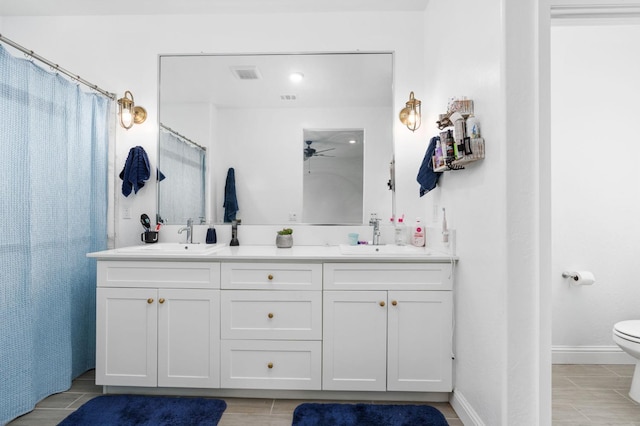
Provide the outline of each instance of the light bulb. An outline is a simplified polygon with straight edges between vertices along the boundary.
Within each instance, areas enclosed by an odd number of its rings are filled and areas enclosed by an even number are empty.
[[[292,72],[289,77],[292,82],[297,83],[303,80],[304,76],[304,74],[300,72]]]
[[[128,125],[132,123],[132,117],[131,110],[129,109],[123,109],[121,115],[122,120],[125,125]]]

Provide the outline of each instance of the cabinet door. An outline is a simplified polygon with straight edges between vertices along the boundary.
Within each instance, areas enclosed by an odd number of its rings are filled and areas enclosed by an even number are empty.
[[[390,291],[388,297],[389,302],[388,315],[388,370],[387,389],[398,391],[429,391],[450,392],[452,388],[452,293],[448,291]]]
[[[387,291],[324,291],[323,305],[323,390],[345,390],[382,391],[386,389],[386,355]]]
[[[146,386],[157,386],[157,289],[97,288],[96,371],[96,384],[103,385]]]
[[[220,290],[176,289],[160,289],[158,295],[158,387],[197,387],[206,388],[219,387],[220,341],[219,333],[220,327],[219,307],[220,303]]]

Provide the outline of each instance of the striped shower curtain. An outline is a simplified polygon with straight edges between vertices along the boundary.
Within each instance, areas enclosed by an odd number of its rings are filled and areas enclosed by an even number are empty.
[[[159,183],[158,197],[160,220],[168,224],[184,224],[190,217],[196,223],[205,218],[205,167],[206,151],[179,138],[167,131],[161,129],[159,142],[160,152],[159,169],[165,178]]]
[[[0,425],[33,409],[38,401],[51,394],[68,390],[72,379],[95,366],[95,260],[86,258],[85,253],[106,248],[108,132],[110,101],[102,96],[83,92],[77,85],[60,76],[46,71],[26,59],[15,58],[0,46],[0,408]]]

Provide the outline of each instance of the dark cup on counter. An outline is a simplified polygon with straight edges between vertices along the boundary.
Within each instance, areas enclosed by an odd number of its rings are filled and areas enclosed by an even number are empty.
[[[148,231],[150,232],[145,232],[141,234],[141,241],[145,242],[146,243],[156,243],[158,240],[158,234],[160,234],[156,231]]]

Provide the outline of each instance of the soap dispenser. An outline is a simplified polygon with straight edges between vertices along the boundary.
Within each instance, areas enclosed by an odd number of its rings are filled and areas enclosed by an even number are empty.
[[[215,244],[217,243],[217,239],[216,230],[213,225],[210,225],[208,229],[207,228],[206,239],[206,244]]]
[[[421,218],[417,218],[411,234],[411,245],[418,247],[425,247],[425,231],[420,219]]]

